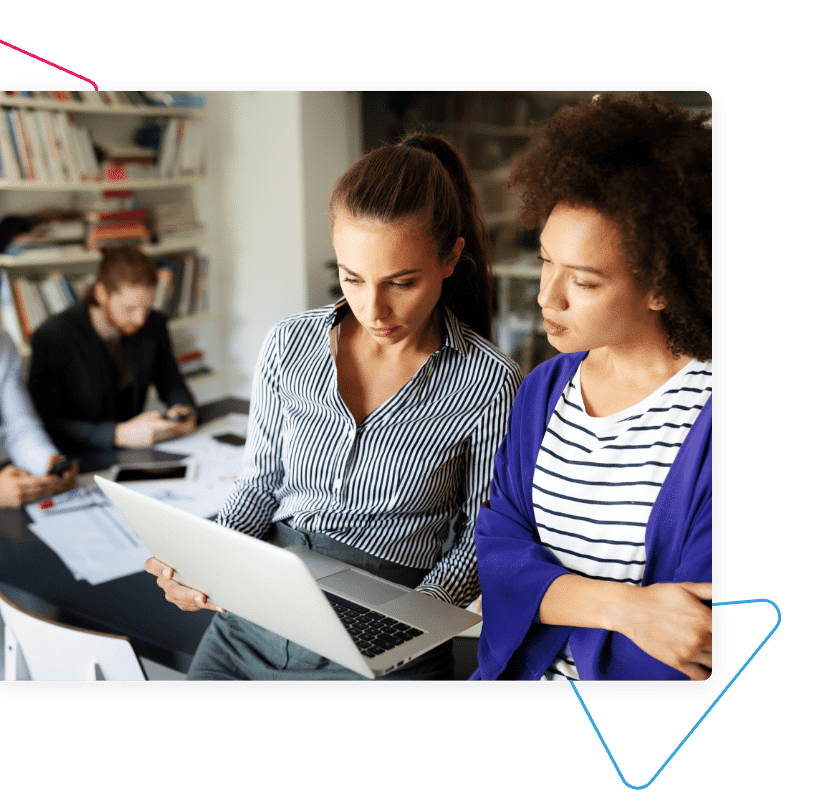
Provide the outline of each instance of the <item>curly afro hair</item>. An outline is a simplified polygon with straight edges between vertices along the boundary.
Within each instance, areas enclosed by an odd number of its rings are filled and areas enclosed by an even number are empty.
[[[558,203],[591,207],[610,219],[619,229],[627,258],[638,285],[665,301],[660,319],[673,355],[686,354],[706,361],[712,357],[712,316],[711,214],[712,196],[710,114],[696,114],[655,95],[644,93],[630,97],[603,94],[558,111],[545,125],[533,127],[533,145],[516,161],[509,183],[521,196],[520,220],[530,229],[540,226]]]

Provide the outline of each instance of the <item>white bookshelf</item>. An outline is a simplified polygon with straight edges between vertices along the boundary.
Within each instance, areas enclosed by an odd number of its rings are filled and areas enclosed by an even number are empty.
[[[137,206],[142,207],[194,197],[194,189],[208,178],[205,173],[192,173],[113,180],[99,176],[81,180],[68,180],[68,170],[58,167],[46,170],[62,179],[46,180],[0,178],[0,218],[11,215],[29,216],[44,208],[79,212],[93,201],[95,194],[114,191],[132,191]],[[78,125],[87,128],[92,139],[100,138],[124,144],[129,143],[136,127],[149,119],[162,125],[190,119],[206,120],[205,108],[110,103],[105,105],[95,92],[81,92],[82,101],[0,95],[0,123],[10,129],[6,112],[10,110],[64,112]],[[53,270],[75,276],[94,272],[100,259],[100,252],[77,245],[66,251],[45,253],[32,250],[20,255],[0,254],[0,268],[6,270],[10,279],[19,276],[41,277]],[[220,323],[214,313],[198,312],[169,320],[169,329],[176,351],[187,350],[176,346],[176,341],[188,348],[203,348],[209,360],[209,353],[198,338],[202,335],[211,342],[220,338],[214,328]],[[139,247],[151,257],[171,256],[191,252],[201,255],[209,254],[211,240],[202,232],[164,237],[157,242],[144,244]],[[199,401],[203,400],[199,386],[215,380],[215,373],[205,377],[190,377],[187,381]],[[48,147],[40,136],[41,158],[48,157]],[[30,352],[27,345],[21,345],[21,354],[26,358]],[[205,152],[207,142],[203,140],[201,153]]]

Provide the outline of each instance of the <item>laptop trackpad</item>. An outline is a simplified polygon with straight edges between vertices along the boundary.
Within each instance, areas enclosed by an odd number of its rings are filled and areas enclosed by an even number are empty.
[[[363,603],[379,605],[406,594],[404,591],[371,576],[350,570],[345,570],[317,580],[317,583],[323,587],[328,587],[350,596]]]

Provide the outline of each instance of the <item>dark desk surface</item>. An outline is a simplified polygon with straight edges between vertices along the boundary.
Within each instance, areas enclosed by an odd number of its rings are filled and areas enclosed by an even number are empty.
[[[139,655],[183,672],[187,671],[195,650],[211,618],[212,612],[183,612],[167,601],[151,575],[143,572],[109,581],[95,586],[84,580],[76,580],[55,553],[28,529],[30,519],[24,510],[0,509],[0,587],[14,601],[33,612],[73,625],[130,637]],[[81,472],[105,469],[118,462],[136,456],[131,451],[108,451],[82,457]],[[231,412],[248,412],[248,402],[235,399],[223,399],[200,408],[200,420],[206,422]]]
[[[35,613],[69,624],[89,629],[128,636],[139,655],[182,672],[187,671],[198,644],[212,617],[210,611],[184,612],[167,601],[151,575],[142,572],[103,583],[95,586],[84,580],[76,580],[55,553],[28,529],[30,519],[24,510],[0,509],[0,589],[19,605]],[[476,667],[476,638],[457,638],[454,643],[455,679],[466,679]],[[248,412],[248,402],[236,399],[224,399],[199,408],[201,421],[206,422],[231,412]],[[81,460],[81,472],[106,469],[122,459],[136,456],[131,452],[98,452]]]

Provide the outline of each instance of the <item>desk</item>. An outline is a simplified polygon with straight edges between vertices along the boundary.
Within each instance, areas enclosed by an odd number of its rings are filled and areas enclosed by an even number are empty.
[[[27,528],[30,520],[25,510],[0,509],[0,587],[22,607],[55,620],[85,628],[129,636],[139,655],[181,672],[186,672],[202,635],[211,620],[212,612],[183,612],[167,601],[151,575],[141,572],[94,586],[83,580],[76,580],[58,557]],[[249,403],[243,400],[225,399],[201,406],[199,414],[203,423],[231,412],[248,413]],[[117,451],[105,451],[83,457],[80,464],[82,472],[104,469],[117,462]]]
[[[0,509],[0,587],[15,602],[34,613],[75,626],[128,636],[132,641],[138,655],[181,672],[187,672],[196,648],[212,617],[210,611],[184,612],[166,600],[154,577],[144,571],[94,586],[83,580],[76,580],[58,557],[27,528],[30,520],[25,510]],[[456,638],[454,644],[455,678],[465,680],[476,667],[476,638]],[[249,402],[236,399],[224,399],[200,407],[200,421],[205,422],[232,412],[248,413]],[[99,452],[81,460],[81,471],[103,470],[116,462],[116,452]]]

